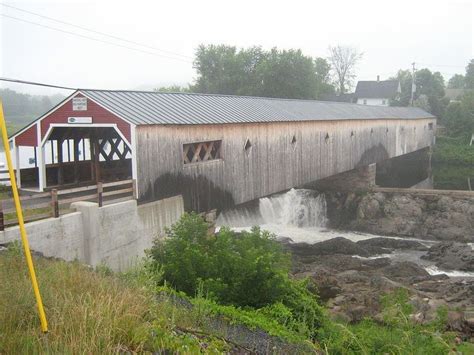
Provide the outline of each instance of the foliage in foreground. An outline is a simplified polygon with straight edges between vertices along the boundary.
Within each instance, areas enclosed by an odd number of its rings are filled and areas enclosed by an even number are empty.
[[[185,214],[167,233],[167,239],[157,240],[150,253],[151,257],[162,268],[164,280],[178,290],[194,297],[200,289],[208,298],[225,305],[258,309],[280,319],[281,323],[299,331],[307,337],[313,337],[324,320],[324,313],[315,296],[308,289],[307,282],[289,279],[290,263],[289,256],[271,234],[254,227],[251,232],[236,233],[225,227],[214,235],[209,235],[207,223],[197,214]]]

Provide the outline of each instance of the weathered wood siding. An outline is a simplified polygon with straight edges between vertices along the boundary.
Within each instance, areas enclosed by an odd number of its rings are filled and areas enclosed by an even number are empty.
[[[139,199],[144,202],[170,196],[179,193],[183,194],[186,208],[202,211],[214,208],[223,208],[248,201],[352,169],[418,150],[431,145],[437,122],[433,119],[413,120],[360,120],[243,124],[207,125],[149,125],[136,127]],[[183,143],[222,140],[222,160],[183,165]],[[243,149],[247,138],[253,144],[249,153]],[[296,143],[292,144],[292,137],[296,136]]]

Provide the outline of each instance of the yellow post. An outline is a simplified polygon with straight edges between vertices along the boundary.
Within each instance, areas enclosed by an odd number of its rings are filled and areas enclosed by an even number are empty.
[[[37,303],[40,321],[41,325],[41,329],[44,333],[48,333],[48,327],[40,292],[36,276],[30,249],[26,232],[24,225],[24,220],[14,172],[13,169],[9,144],[6,126],[3,110],[2,102],[0,99],[0,125],[5,153],[13,195],[21,236],[22,242],[32,284]],[[17,169],[19,169],[19,162],[17,162]]]

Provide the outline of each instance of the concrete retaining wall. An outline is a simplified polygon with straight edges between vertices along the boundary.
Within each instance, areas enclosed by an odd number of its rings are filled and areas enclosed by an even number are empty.
[[[104,264],[116,271],[124,270],[133,265],[138,259],[144,255],[144,250],[150,248],[154,238],[163,235],[165,228],[170,226],[179,219],[184,211],[182,196],[176,196],[161,200],[137,206],[137,202],[133,200],[110,205],[99,208],[96,203],[88,202],[77,202],[70,206],[77,211],[57,218],[51,218],[25,224],[30,244],[32,250],[39,252],[48,257],[57,257],[68,261],[77,260],[93,266]],[[20,240],[19,227],[12,227],[0,233],[0,244]]]

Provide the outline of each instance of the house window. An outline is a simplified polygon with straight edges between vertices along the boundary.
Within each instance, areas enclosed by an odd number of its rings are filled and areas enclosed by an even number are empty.
[[[367,105],[367,100],[365,99],[363,99],[363,104],[366,105]]]
[[[429,123],[428,126],[429,130],[433,130],[433,123]]]
[[[187,164],[203,162],[221,159],[221,147],[222,143],[222,140],[212,141],[183,144],[183,161],[185,165]]]

